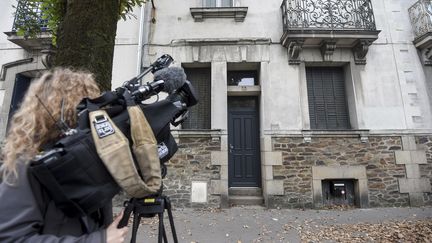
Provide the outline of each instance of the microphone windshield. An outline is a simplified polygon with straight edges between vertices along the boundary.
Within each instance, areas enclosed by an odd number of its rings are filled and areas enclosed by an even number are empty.
[[[168,67],[160,70],[154,73],[154,80],[164,80],[165,82],[162,91],[166,92],[169,94],[173,93],[174,91],[183,86],[183,85],[186,81],[186,75],[183,69],[184,68],[176,67]]]

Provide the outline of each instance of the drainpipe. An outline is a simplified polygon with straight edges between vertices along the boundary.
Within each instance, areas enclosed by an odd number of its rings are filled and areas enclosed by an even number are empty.
[[[145,8],[146,4],[144,3],[141,7],[140,12],[140,16],[139,35],[137,51],[137,65],[136,70],[138,76],[141,72],[142,61],[142,57],[143,53],[142,54],[143,44],[143,38],[144,26]]]
[[[144,4],[141,6],[140,17],[139,38],[138,43],[137,70],[137,75],[141,74],[143,63],[143,57],[146,58],[148,54],[148,48],[149,36],[151,25],[151,10],[150,6],[147,5],[149,4]],[[152,0],[151,1],[153,7],[154,9],[154,5],[153,0]]]

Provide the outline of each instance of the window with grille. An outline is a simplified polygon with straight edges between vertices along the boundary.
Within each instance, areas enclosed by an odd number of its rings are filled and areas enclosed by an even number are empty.
[[[311,129],[324,130],[349,129],[351,128],[349,120],[345,88],[344,71],[342,67],[307,67],[306,70],[307,86],[309,107],[310,123]]]
[[[195,89],[198,94],[199,99],[199,103],[191,108],[189,112],[189,116],[182,125],[183,129],[211,129],[211,68],[185,68],[185,72],[187,76],[187,79],[191,82]]]
[[[233,5],[233,0],[203,0],[203,7],[232,7]]]

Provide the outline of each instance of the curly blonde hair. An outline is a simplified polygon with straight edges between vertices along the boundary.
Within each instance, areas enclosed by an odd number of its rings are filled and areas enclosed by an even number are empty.
[[[64,119],[70,127],[75,127],[77,118],[76,107],[84,97],[94,98],[100,95],[100,91],[91,73],[61,68],[45,72],[39,79],[32,82],[20,106],[11,119],[7,136],[5,140],[3,151],[3,179],[7,179],[11,176],[17,177],[17,159],[27,161],[34,157],[40,150],[43,145],[51,142],[60,136],[61,132],[56,126],[55,121],[60,121],[62,100],[64,104]]]

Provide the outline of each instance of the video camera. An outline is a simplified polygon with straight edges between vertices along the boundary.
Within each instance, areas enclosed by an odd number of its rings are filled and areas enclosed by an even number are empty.
[[[63,120],[60,125],[65,136],[56,142],[53,146],[31,161],[29,169],[36,178],[46,189],[58,207],[67,215],[73,217],[87,215],[107,204],[121,189],[99,157],[92,135],[92,125],[89,119],[89,114],[93,110],[103,109],[116,126],[127,138],[131,142],[130,120],[127,108],[131,102],[142,110],[157,142],[159,161],[161,165],[161,177],[165,177],[167,171],[164,163],[174,155],[178,148],[175,140],[171,133],[171,125],[176,126],[180,124],[187,118],[189,109],[198,102],[197,94],[181,68],[169,67],[173,60],[170,55],[163,55],[136,77],[126,82],[114,91],[106,92],[96,99],[83,99],[77,108],[78,112],[78,126],[73,129],[67,127]],[[169,95],[162,100],[147,104],[142,103],[161,92],[165,92]],[[154,75],[154,81],[142,84],[141,79],[151,71]]]
[[[140,74],[136,77],[124,83],[122,87],[115,89],[119,95],[124,95],[125,91],[131,94],[136,103],[139,103],[152,129],[158,144],[159,158],[161,162],[162,170],[162,177],[166,176],[166,167],[164,163],[170,159],[174,155],[177,150],[177,145],[171,133],[171,129],[170,125],[177,126],[183,122],[188,116],[190,107],[198,104],[198,96],[192,84],[187,79],[182,68],[172,68],[168,67],[173,61],[171,56],[165,54],[160,57]],[[141,103],[155,95],[158,95],[161,91],[165,92],[169,95],[163,100],[148,104]],[[147,83],[143,85],[140,80],[150,72],[154,73],[154,81]]]

